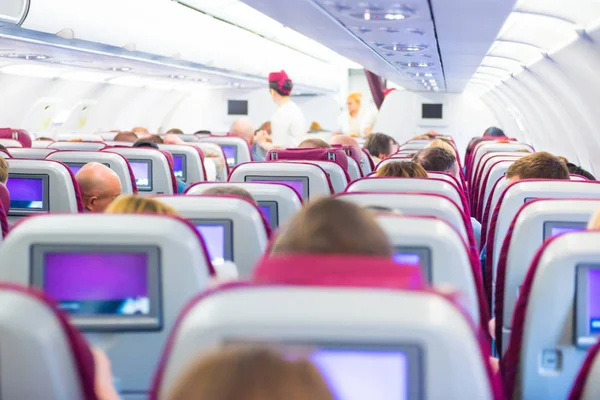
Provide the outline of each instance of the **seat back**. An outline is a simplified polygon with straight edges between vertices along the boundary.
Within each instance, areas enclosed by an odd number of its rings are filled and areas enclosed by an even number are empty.
[[[220,181],[222,182],[227,181],[229,175],[230,169],[227,163],[227,159],[223,150],[218,144],[207,142],[193,142],[189,144],[200,149],[204,155],[204,165],[207,176],[207,180],[212,181]]]
[[[381,169],[384,166],[390,163],[398,162],[411,161],[413,157],[411,156],[392,156],[392,157],[385,159],[378,163],[375,170],[377,171]]]
[[[79,139],[85,142],[103,142],[104,140],[103,135],[91,134],[83,134],[65,133],[55,135],[53,138],[56,141],[67,141],[71,139],[75,139],[79,140]],[[114,134],[111,138],[114,138]]]
[[[477,272],[478,264],[472,264],[469,250],[464,240],[456,229],[443,220],[435,218],[381,213],[376,218],[377,222],[385,232],[394,249],[394,260],[399,264],[405,264],[421,267],[424,276],[431,285],[443,287],[449,285],[459,291],[463,297],[462,304],[477,326],[482,320],[480,313],[485,311],[483,289],[474,278],[481,275]],[[451,259],[452,263],[447,262]]]
[[[430,140],[416,140],[414,141],[410,141],[401,145],[399,149],[401,151],[410,151],[417,152],[421,150],[426,148],[431,142]]]
[[[330,161],[336,163],[347,173],[348,167],[348,157],[342,148],[332,147],[334,148],[299,148],[277,149],[270,150],[267,154],[266,161],[276,161],[280,160],[295,161],[306,161],[310,162],[315,161]]]
[[[515,152],[490,152],[485,154],[484,154],[479,163],[476,170],[474,171],[473,176],[472,184],[477,185],[481,184],[481,180],[485,177],[483,169],[491,163],[505,159],[520,158],[531,153]]]
[[[479,218],[483,218],[484,208],[484,204],[485,206],[495,184],[500,178],[504,177],[506,173],[515,160],[504,160],[502,161],[498,161],[492,165],[492,168],[488,172],[482,182],[477,200],[475,211],[475,215]]]
[[[460,206],[462,211],[468,213],[468,209],[466,204],[466,200],[452,183],[440,179],[430,178],[423,179],[417,178],[371,178],[363,178],[350,184],[346,191],[350,193],[355,192],[367,192],[388,193],[392,192],[405,193],[430,193],[439,194],[447,197]]]
[[[492,187],[491,193],[486,202],[486,204],[482,214],[482,237],[486,239],[485,241],[487,242],[489,228],[492,218],[491,218],[501,196],[508,185],[508,181],[503,175]]]
[[[537,251],[545,240],[556,235],[576,230],[585,230],[588,222],[593,214],[600,208],[600,200],[569,199],[565,200],[551,199],[542,199],[529,202],[523,205],[513,220],[501,248],[496,281],[496,297],[495,304],[497,319],[497,346],[505,352],[507,346],[514,314],[514,310],[528,269]]]
[[[335,195],[337,198],[357,204],[364,207],[371,206],[385,207],[400,211],[404,214],[410,215],[435,217],[443,220],[447,222],[456,229],[467,243],[472,243],[465,224],[466,218],[460,209],[458,205],[451,200],[443,196],[435,194],[413,193],[374,193],[352,192]]]
[[[237,265],[241,278],[247,278],[251,275],[252,269],[265,251],[268,243],[268,231],[259,209],[254,205],[245,199],[223,196],[207,196],[187,195],[185,196],[160,196],[160,201],[171,206],[177,210],[180,215],[194,225],[203,237],[213,264],[221,264],[225,261],[232,261]]]
[[[518,150],[527,150],[533,152],[533,148],[527,144],[515,142],[506,143],[492,142],[483,142],[477,146],[474,152],[473,161],[473,167],[472,171],[473,175],[471,175],[470,179],[472,182],[475,177],[474,173],[479,167],[480,162],[484,155],[491,152],[515,152]]]
[[[21,143],[19,141],[12,139],[4,139],[0,138],[0,145],[2,145],[7,148],[21,148],[23,147]]]
[[[307,163],[309,163],[321,167],[327,174],[330,180],[333,189],[335,193],[340,193],[344,191],[348,185],[351,180],[347,172],[344,171],[340,165],[334,162],[330,161],[311,161]]]
[[[371,157],[366,149],[362,149],[361,160],[361,164],[360,164],[362,172],[363,172],[363,176],[366,176],[375,170],[375,166]]]
[[[173,167],[175,177],[180,179],[188,184],[192,184],[206,181],[206,172],[204,168],[204,157],[202,151],[197,147],[185,145],[178,145],[160,144],[159,149],[167,151],[172,154],[174,163],[174,169]]]
[[[398,290],[390,291],[373,288],[356,288],[266,285],[262,286],[240,286],[224,289],[196,299],[182,315],[180,323],[173,334],[171,346],[165,350],[152,390],[154,399],[163,399],[172,390],[176,380],[195,359],[227,343],[270,345],[279,342],[281,351],[290,355],[302,352],[324,370],[336,398],[346,398],[342,394],[348,390],[349,381],[353,382],[351,394],[357,398],[406,398],[408,392],[415,398],[462,398],[493,399],[494,395],[487,371],[487,365],[468,318],[449,300],[432,292],[406,291]],[[243,313],[230,312],[251,303],[252,308]],[[459,376],[469,376],[465,384],[456,385]],[[386,362],[396,366],[390,371],[384,366]]]
[[[251,150],[249,145],[243,138],[232,136],[212,136],[204,138],[199,138],[198,143],[211,143],[219,145],[222,149],[229,167],[232,168],[237,165],[252,161]]]
[[[10,194],[8,190],[4,184],[0,183],[0,243],[2,242],[2,238],[8,234],[9,230],[9,226],[7,217],[10,206]]]
[[[10,154],[12,158],[25,159],[45,159],[49,155],[58,150],[54,149],[44,148],[38,148],[33,147],[29,148],[10,148]]]
[[[55,151],[45,158],[51,160],[60,161],[69,167],[74,175],[86,164],[90,162],[95,162],[103,164],[107,166],[117,174],[121,183],[122,189],[122,194],[137,194],[137,187],[135,182],[135,178],[126,158],[120,154],[107,152],[85,151]]]
[[[22,129],[4,128],[0,128],[0,139],[10,139],[18,141],[21,145],[20,147],[32,147],[32,141],[31,137],[28,132]]]
[[[130,142],[114,141],[105,140],[104,143],[105,143],[107,147],[133,147],[134,142]]]
[[[94,151],[98,151],[106,148],[106,144],[103,142],[77,142],[59,141],[55,141],[47,146],[47,148],[58,150],[75,150]]]
[[[234,186],[242,188],[248,191],[256,201],[263,215],[267,220],[273,229],[283,224],[297,213],[302,208],[302,199],[296,191],[287,185],[281,184],[257,183],[233,183],[235,182],[219,183],[207,182],[193,185],[186,192],[187,195],[197,195],[202,194],[208,189],[220,186]]]
[[[166,155],[159,151],[149,148],[111,148],[103,151],[104,152],[115,153],[123,156],[127,159],[135,177],[137,188],[140,196],[149,196],[159,194],[174,194],[174,176]]]
[[[29,285],[40,288],[50,297],[58,301],[59,307],[71,313],[71,321],[95,345],[104,348],[110,358],[114,375],[124,393],[146,393],[150,384],[151,375],[158,362],[160,350],[166,342],[170,330],[174,324],[178,313],[190,299],[208,287],[210,275],[214,273],[203,244],[195,229],[184,221],[169,217],[153,215],[81,214],[77,215],[47,215],[27,219],[13,229],[0,249],[0,281]],[[99,315],[92,310],[106,310]],[[90,293],[97,294],[90,299]]]
[[[350,181],[353,181],[361,178],[363,175],[362,171],[360,167],[360,162],[358,162],[352,158],[348,156],[348,175],[350,179]]]
[[[233,170],[229,178],[229,182],[243,182],[284,183],[293,188],[305,200],[312,198],[323,196],[328,196],[334,192],[330,179],[326,172],[320,167],[312,163],[298,162],[254,162],[240,165]]]
[[[525,202],[537,198],[553,198],[558,199],[577,198],[600,199],[600,182],[577,182],[565,180],[522,180],[508,187],[501,196],[491,221],[487,244],[486,272],[493,289],[496,279],[498,262],[503,242],[514,217]]]
[[[462,187],[457,178],[450,174],[442,172],[427,172],[428,177],[431,178],[439,179],[452,183],[462,194],[461,189]]]
[[[84,340],[57,309],[52,301],[38,293],[18,286],[2,283],[0,287],[0,324],[2,330],[0,362],[4,365],[10,365],[10,368],[3,368],[1,372],[2,384],[1,393],[3,398],[12,399],[47,399],[51,400],[72,399],[88,399],[97,398],[94,389],[94,361],[91,353]]]
[[[570,393],[568,400],[592,400],[600,398],[600,347],[600,343],[597,343],[588,353]]]
[[[597,297],[600,290],[600,250],[598,246],[600,231],[564,234],[552,239],[544,244],[534,259],[526,277],[516,306],[512,332],[508,349],[503,358],[506,387],[515,390],[511,398],[520,399],[566,398],[590,347],[598,341],[598,324],[600,320]]]
[[[9,220],[11,224],[21,217],[41,213],[75,213],[83,211],[79,188],[75,179],[68,167],[59,162],[46,160],[7,159],[9,167],[9,178],[7,186],[11,196],[11,206],[8,212]]]

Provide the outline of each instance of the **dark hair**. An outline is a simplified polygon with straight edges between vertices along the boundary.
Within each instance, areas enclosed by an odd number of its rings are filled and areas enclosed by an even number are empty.
[[[572,163],[568,162],[566,165],[571,175],[572,174],[580,175],[590,180],[594,180],[595,181],[596,179],[592,174],[579,166],[576,165]]]
[[[393,138],[385,134],[381,133],[373,133],[367,137],[364,146],[368,151],[372,155],[377,158],[381,158],[380,155],[387,156],[391,155]]]
[[[147,147],[152,148],[158,150],[159,148],[157,144],[150,141],[148,141],[144,139],[141,139],[134,143],[132,147],[137,148],[143,147]]]
[[[134,133],[130,131],[125,131],[117,133],[113,139],[114,141],[127,142],[131,142],[135,143],[138,139],[137,135]]]
[[[569,171],[565,162],[558,157],[546,152],[537,152],[519,159],[514,162],[508,169],[506,173],[506,178],[510,179],[517,176],[521,179],[555,179],[570,180]]]
[[[153,135],[146,136],[138,140],[139,141],[151,142],[154,143],[159,144],[163,144],[163,140],[161,136],[155,134],[151,134]]]
[[[284,96],[288,96],[290,95],[293,88],[293,82],[288,79],[284,81],[280,88],[278,82],[269,82],[269,88],[275,90],[279,95]]]
[[[484,132],[483,136],[503,137],[505,137],[506,136],[504,132],[500,128],[494,127],[490,127]]]
[[[184,133],[181,129],[175,128],[173,128],[171,129],[165,133],[169,134],[184,134]]]
[[[377,170],[376,175],[378,177],[388,177],[411,178],[427,178],[428,176],[426,171],[423,167],[416,163],[412,161],[403,161],[401,162],[390,162],[384,165],[379,169]]]
[[[196,135],[210,135],[213,133],[209,130],[200,130],[194,133]]]
[[[6,147],[4,145],[0,144],[0,150],[7,151],[8,151]]]
[[[438,147],[430,147],[420,151],[414,156],[413,161],[422,166],[427,172],[445,172],[452,171],[456,162],[456,156],[444,148]]]

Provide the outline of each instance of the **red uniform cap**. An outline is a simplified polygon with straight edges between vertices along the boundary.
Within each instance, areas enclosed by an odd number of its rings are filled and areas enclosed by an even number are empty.
[[[286,80],[290,80],[290,79],[286,73],[286,72],[282,70],[283,71],[277,72],[273,72],[269,74],[268,79],[269,82],[276,82],[281,87]]]

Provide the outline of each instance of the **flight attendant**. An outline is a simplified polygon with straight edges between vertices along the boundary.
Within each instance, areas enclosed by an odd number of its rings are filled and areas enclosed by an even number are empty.
[[[375,117],[374,113],[370,113],[366,108],[361,105],[362,94],[359,92],[353,92],[347,98],[347,110],[340,117],[338,123],[338,133],[354,137],[361,137],[371,135],[375,122]]]
[[[293,83],[285,71],[271,73],[268,78],[271,97],[278,107],[271,119],[271,126],[272,132],[271,136],[272,146],[282,148],[292,148],[297,146],[303,139],[306,133],[306,125],[304,116],[298,105],[293,102],[290,97],[293,87]]]

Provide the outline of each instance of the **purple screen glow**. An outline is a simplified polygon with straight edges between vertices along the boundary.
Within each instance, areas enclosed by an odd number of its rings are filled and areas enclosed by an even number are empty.
[[[73,175],[76,175],[79,170],[84,166],[82,165],[67,165],[68,167],[71,171]]]
[[[587,285],[589,321],[590,327],[590,333],[600,333],[600,270],[596,269],[589,269],[587,273],[588,277]]]
[[[206,245],[211,262],[216,263],[222,263],[225,259],[225,227],[221,225],[197,225],[196,228],[201,235]]]
[[[394,262],[401,265],[420,266],[421,264],[421,258],[419,254],[413,253],[396,253],[393,257]]]
[[[565,227],[552,227],[551,230],[551,236],[553,237],[558,235],[567,233],[584,231],[586,229],[585,228]]]
[[[319,350],[312,354],[311,359],[321,372],[334,393],[334,397],[339,400],[362,400],[366,399],[389,400],[406,400],[408,396],[408,359],[404,352],[347,350],[335,350],[325,349]]]
[[[303,190],[304,186],[302,181],[286,181],[264,180],[254,180],[254,179],[250,182],[257,183],[264,183],[277,184],[275,183],[285,184],[293,188],[296,192],[302,199],[303,195]]]
[[[221,147],[225,156],[227,163],[231,166],[236,164],[235,154],[235,150],[236,150],[235,146],[231,146],[223,145]]]
[[[142,162],[130,161],[129,163],[132,169],[136,181],[136,185],[140,187],[146,187],[150,186],[149,175],[149,164],[146,162]]]
[[[183,157],[181,156],[173,156],[174,164],[174,175],[178,178],[183,178]]]
[[[270,212],[271,208],[268,206],[259,205],[259,208],[262,214],[270,225],[271,222],[270,219]]]
[[[11,177],[7,182],[7,187],[11,197],[10,206],[11,209],[44,209],[43,199],[44,197],[43,188],[43,180],[39,178],[25,178]]]

